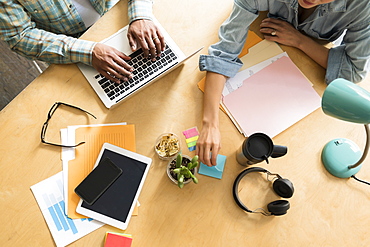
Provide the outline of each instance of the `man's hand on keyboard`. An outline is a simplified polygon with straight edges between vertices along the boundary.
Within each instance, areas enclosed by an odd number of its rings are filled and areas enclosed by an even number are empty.
[[[92,66],[101,74],[108,79],[117,83],[120,83],[120,80],[126,81],[132,77],[132,74],[133,68],[124,61],[126,60],[130,60],[130,57],[121,52],[114,48],[107,45],[101,43],[97,43],[94,48],[92,54]]]
[[[127,36],[131,47],[134,52],[140,45],[143,50],[144,56],[148,58],[149,56],[154,61],[156,56],[160,56],[161,52],[165,50],[165,43],[164,38],[162,34],[158,28],[153,22],[149,20],[142,19],[138,20],[132,22],[129,27]]]

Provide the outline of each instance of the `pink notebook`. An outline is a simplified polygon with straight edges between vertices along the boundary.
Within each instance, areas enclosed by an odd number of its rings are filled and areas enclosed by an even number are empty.
[[[283,57],[243,81],[243,86],[223,98],[224,104],[243,130],[247,136],[257,132],[261,132],[266,134],[272,138],[280,133],[320,107],[321,103],[321,98],[312,87],[312,85],[295,65],[289,57]]]

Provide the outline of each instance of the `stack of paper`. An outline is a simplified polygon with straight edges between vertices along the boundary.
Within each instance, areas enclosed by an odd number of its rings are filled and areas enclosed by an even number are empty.
[[[73,219],[86,217],[79,214],[75,211],[80,199],[74,190],[81,181],[91,172],[103,144],[106,142],[125,149],[135,152],[136,148],[135,139],[135,132],[134,125],[127,125],[124,123],[117,124],[96,125],[84,126],[71,126],[61,131],[63,144],[67,144],[72,145],[77,142],[84,141],[86,143],[76,148],[63,148],[62,154],[63,170],[65,172],[64,183],[64,195],[66,199],[66,214]]]
[[[320,107],[321,99],[312,86],[312,85],[295,65],[288,56],[283,56],[251,76],[241,79],[243,85],[227,95],[223,97],[223,103],[247,137],[255,132],[261,132],[273,137],[280,133]]]
[[[91,172],[103,144],[106,142],[134,152],[136,149],[134,125],[128,125],[125,123],[118,123],[114,124],[88,125],[71,126],[61,130],[62,143],[65,145],[73,145],[84,140],[85,144],[74,148],[62,148],[62,157],[63,171],[51,177],[32,186],[31,189],[47,223],[55,242],[57,246],[65,246],[93,231],[104,225],[103,223],[97,221],[76,213],[76,208],[80,199],[74,191],[75,187]],[[132,214],[138,215],[138,206]]]

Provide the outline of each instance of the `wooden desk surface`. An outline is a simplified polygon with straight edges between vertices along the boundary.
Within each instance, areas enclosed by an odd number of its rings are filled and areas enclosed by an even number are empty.
[[[115,108],[107,111],[75,65],[53,65],[35,80],[0,113],[0,174],[0,209],[1,213],[0,246],[53,246],[54,242],[31,191],[31,186],[61,171],[60,148],[40,144],[40,132],[50,107],[58,100],[76,105],[95,114],[99,119],[93,120],[75,112],[60,109],[50,122],[47,135],[49,140],[59,141],[59,129],[69,125],[102,123],[127,122],[136,126],[137,152],[153,158],[153,163],[139,199],[140,203],[139,216],[134,216],[125,232],[133,235],[133,246],[346,246],[370,246],[368,235],[370,228],[370,187],[350,179],[335,178],[326,171],[320,161],[320,154],[323,147],[329,140],[340,137],[350,138],[363,148],[365,140],[363,126],[337,120],[327,116],[319,109],[274,138],[274,143],[289,146],[288,156],[271,160],[269,165],[261,162],[260,166],[291,180],[295,187],[295,195],[290,200],[291,208],[284,217],[266,217],[259,214],[246,214],[234,203],[231,191],[234,179],[245,167],[238,165],[235,158],[235,152],[244,140],[225,114],[220,113],[223,154],[228,157],[222,180],[199,175],[199,185],[191,184],[181,190],[168,179],[165,170],[166,162],[158,160],[152,147],[158,135],[165,132],[172,132],[182,137],[182,131],[194,126],[201,127],[202,102],[203,94],[197,89],[197,82],[206,74],[198,70],[198,56],[189,59],[186,64]],[[216,42],[218,27],[228,15],[234,1],[228,0],[206,0],[200,1],[156,0],[153,13],[187,55],[201,46],[207,47],[201,52],[206,55],[208,46]],[[258,174],[251,174],[244,182],[243,201],[250,208],[266,207],[268,203],[279,198],[272,192],[271,184]],[[127,4],[122,1],[85,34],[84,38],[98,41],[110,35],[127,23]],[[312,82],[320,96],[326,86],[324,82],[324,70],[302,53],[289,47],[284,47],[294,62]],[[121,231],[107,225],[71,244],[71,246],[103,246],[105,231]],[[357,176],[370,181],[370,157]],[[370,77],[361,85],[369,89]],[[253,25],[253,30],[258,30],[257,25]],[[189,152],[183,147],[183,153]]]

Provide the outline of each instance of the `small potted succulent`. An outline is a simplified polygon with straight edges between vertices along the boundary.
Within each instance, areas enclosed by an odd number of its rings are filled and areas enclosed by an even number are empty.
[[[199,164],[197,155],[192,158],[188,157],[190,156],[183,155],[179,153],[176,158],[175,158],[169,162],[167,169],[167,173],[169,177],[173,182],[177,184],[179,188],[183,188],[184,184],[186,184],[192,181],[197,184],[198,180],[195,175],[198,164]]]

